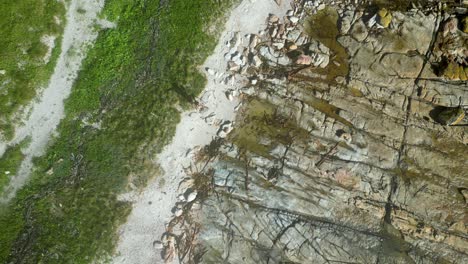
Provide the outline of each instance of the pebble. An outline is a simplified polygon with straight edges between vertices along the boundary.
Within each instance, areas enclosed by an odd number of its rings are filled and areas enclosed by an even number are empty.
[[[210,68],[206,68],[206,70],[209,75],[214,76],[216,73],[216,71]]]
[[[179,195],[178,198],[179,201],[184,202],[187,200],[185,198],[184,195]]]
[[[279,17],[278,17],[275,15],[270,15],[269,20],[268,19],[269,23],[275,23],[279,21]]]
[[[258,42],[258,36],[254,34],[250,35],[250,40],[249,47],[251,48],[255,48],[257,46]]]
[[[197,196],[198,193],[195,191],[187,195],[187,202],[191,202],[195,200]]]
[[[160,241],[154,241],[153,243],[153,247],[156,249],[163,249],[164,247],[163,243]]]
[[[282,49],[284,46],[285,45],[284,42],[276,42],[272,44],[276,49]]]
[[[312,58],[310,56],[306,55],[301,55],[297,58],[296,63],[296,64],[303,65],[310,65],[312,62]]]
[[[229,62],[228,63],[228,70],[231,71],[238,71],[240,68],[239,64],[236,63],[232,61],[231,61]]]
[[[183,213],[184,211],[182,209],[178,208],[177,210],[176,208],[175,215],[176,217],[180,217]]]
[[[289,17],[289,19],[292,23],[296,24],[299,20],[300,19],[294,16],[290,16],[292,17]]]
[[[256,54],[252,59],[252,65],[256,67],[260,67],[262,63],[262,61]]]
[[[218,131],[217,135],[221,138],[225,138],[233,129],[233,123],[231,121],[227,121],[221,125],[219,130]]]
[[[232,90],[228,90],[227,92],[226,90],[225,96],[226,94],[226,98],[230,101],[233,101],[234,100],[234,96],[233,95]]]

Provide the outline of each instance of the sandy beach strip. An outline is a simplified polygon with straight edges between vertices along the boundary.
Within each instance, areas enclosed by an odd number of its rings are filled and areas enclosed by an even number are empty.
[[[181,113],[181,122],[177,125],[176,133],[171,143],[165,147],[162,153],[157,156],[157,163],[162,167],[163,175],[157,177],[140,193],[128,193],[121,195],[120,199],[133,202],[133,209],[125,224],[119,230],[119,241],[113,263],[139,264],[162,263],[161,250],[153,244],[158,241],[166,230],[166,225],[174,216],[173,209],[179,198],[186,191],[182,183],[188,176],[186,172],[191,165],[194,156],[200,148],[210,143],[217,135],[220,128],[220,124],[233,121],[236,115],[236,108],[239,104],[239,100],[235,97],[228,98],[225,93],[242,89],[246,84],[247,80],[237,77],[226,82],[229,77],[225,55],[231,49],[226,44],[232,39],[235,32],[242,36],[249,34],[257,34],[266,27],[269,14],[274,14],[280,17],[284,16],[290,7],[290,0],[282,0],[280,6],[275,0],[243,0],[230,14],[215,50],[200,68],[206,75],[208,80],[207,85],[198,99],[204,110],[193,110]]]

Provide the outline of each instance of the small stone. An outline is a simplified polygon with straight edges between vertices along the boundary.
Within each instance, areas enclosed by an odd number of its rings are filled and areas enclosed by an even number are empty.
[[[367,23],[367,26],[370,28],[374,26],[376,23],[377,25],[377,15],[375,15],[369,19]]]
[[[443,36],[447,36],[448,34],[452,34],[456,33],[458,25],[458,21],[457,18],[450,18],[449,21],[448,19],[444,25],[443,32]]]
[[[252,59],[252,65],[258,68],[259,67],[261,66],[262,62],[262,61],[256,54]]]
[[[285,26],[284,24],[280,24],[278,27],[277,38],[282,38],[284,35],[286,28],[285,30]]]
[[[270,15],[268,21],[268,22],[272,24],[277,22],[279,21],[279,17],[275,15],[271,14]]]
[[[300,55],[296,61],[296,64],[303,65],[310,65],[312,62],[312,58],[310,56],[306,55]]]
[[[209,75],[214,76],[216,73],[216,71],[210,68],[206,68],[206,70]]]
[[[219,130],[218,131],[217,135],[221,138],[225,138],[233,129],[233,123],[229,121],[227,121],[221,125]]]
[[[289,17],[289,20],[294,24],[296,24],[299,20],[300,19],[294,16],[290,16],[292,17]]]
[[[187,195],[187,202],[191,202],[195,200],[197,196],[198,193],[195,191]]]
[[[234,99],[233,95],[232,90],[229,90],[225,92],[226,97],[229,101],[233,101]]]
[[[158,241],[154,241],[153,244],[154,249],[158,249],[156,250],[162,249],[164,248],[164,244],[160,241],[156,240]]]
[[[180,195],[179,194],[178,199],[180,202],[185,202],[186,200],[184,196],[185,195]]]
[[[297,50],[297,48],[298,48],[296,44],[291,44],[288,49],[291,51],[293,50]]]
[[[6,71],[4,70],[0,70],[0,75],[5,75],[6,73]]]
[[[259,39],[257,35],[253,34],[251,34],[250,39],[249,47],[251,48],[255,48],[257,46],[258,42]]]
[[[285,45],[284,42],[276,42],[272,44],[276,49],[280,49],[284,48]]]
[[[251,82],[252,85],[256,85],[258,81],[257,79],[252,79]]]
[[[12,172],[9,171],[5,171],[5,174],[8,175]]]
[[[239,32],[235,32],[233,37],[229,42],[230,46],[236,48],[241,44],[242,40],[240,35]]]
[[[271,28],[270,31],[270,35],[272,38],[276,38],[278,31],[279,30],[275,27],[273,28]]]
[[[293,30],[287,33],[287,39],[293,42],[294,42],[298,39],[301,34],[302,33],[298,30]]]
[[[384,8],[382,8],[378,13],[378,22],[383,28],[387,28],[390,24],[392,20],[392,16],[390,12],[389,12]]]
[[[178,208],[179,209],[176,209],[175,213],[174,213],[176,217],[180,217],[184,212],[182,209]]]
[[[238,71],[240,68],[240,66],[234,62],[233,61],[229,61],[228,64],[228,70],[231,71]]]

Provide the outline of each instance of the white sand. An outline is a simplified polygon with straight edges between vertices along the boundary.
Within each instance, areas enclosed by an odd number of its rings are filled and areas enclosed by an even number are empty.
[[[216,134],[220,126],[207,124],[203,119],[213,113],[216,119],[233,121],[235,117],[235,107],[239,104],[237,99],[231,101],[226,98],[225,93],[228,89],[239,89],[246,85],[237,79],[233,86],[221,84],[220,79],[213,75],[207,74],[208,83],[199,99],[208,109],[201,113],[197,111],[183,112],[181,121],[177,127],[176,133],[171,144],[165,147],[164,151],[158,156],[158,163],[162,166],[165,181],[164,185],[160,185],[158,178],[152,181],[141,194],[130,193],[122,195],[121,199],[134,202],[133,209],[126,223],[120,228],[120,239],[113,263],[140,264],[163,263],[160,250],[153,247],[153,242],[159,240],[165,231],[165,224],[169,222],[173,215],[171,211],[177,202],[177,196],[181,194],[178,188],[181,181],[187,176],[183,169],[190,166],[194,153],[194,149],[209,144]],[[266,22],[269,12],[283,17],[290,6],[290,0],[283,0],[282,6],[278,6],[274,0],[244,0],[239,6],[232,11],[214,53],[206,61],[201,69],[209,68],[216,72],[224,73],[226,68],[224,55],[229,50],[224,43],[232,38],[232,32],[239,31],[243,35],[253,33],[257,33],[261,30],[266,28]]]
[[[32,104],[32,111],[23,125],[17,128],[15,137],[8,145],[13,145],[21,141],[27,137],[31,137],[31,142],[27,149],[24,150],[25,157],[16,176],[12,178],[9,185],[5,190],[5,196],[0,199],[1,203],[13,198],[17,190],[23,186],[31,172],[32,166],[32,159],[43,154],[49,141],[61,119],[64,117],[64,100],[69,96],[73,83],[77,76],[83,59],[85,57],[86,45],[93,43],[97,36],[97,32],[93,28],[93,24],[98,20],[97,16],[104,4],[104,0],[72,0],[69,4],[66,15],[67,23],[64,30],[61,47],[61,52],[52,76],[48,85],[38,97],[40,99]],[[77,12],[78,7],[86,11],[83,15]],[[67,52],[71,49],[75,52]]]

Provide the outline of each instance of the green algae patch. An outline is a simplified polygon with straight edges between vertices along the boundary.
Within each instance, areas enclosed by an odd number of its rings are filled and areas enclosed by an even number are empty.
[[[341,109],[331,104],[325,100],[313,97],[309,97],[305,100],[308,105],[321,112],[327,116],[336,120],[344,125],[349,127],[353,127],[353,124],[344,118],[339,115],[339,113]]]
[[[267,158],[273,158],[269,153],[277,144],[290,145],[294,140],[306,139],[309,133],[306,130],[299,127],[294,120],[294,118],[285,116],[278,112],[278,107],[266,101],[258,99],[253,99],[249,102],[245,111],[242,116],[241,124],[238,124],[228,138],[241,149],[247,150]]]
[[[337,25],[339,17],[337,11],[329,6],[324,9],[319,11],[308,19],[305,24],[305,31],[310,37],[319,41],[329,48],[331,51],[331,57],[329,65],[325,68],[313,69],[311,70],[320,74],[325,75],[329,83],[335,83],[336,77],[340,76],[345,77],[348,75],[349,71],[348,55],[344,47],[339,43],[337,39],[339,35],[338,27]]]
[[[401,234],[399,230],[394,227],[390,224],[384,222],[381,232],[382,237],[383,237],[380,249],[379,248],[380,255],[379,253],[379,258],[383,260],[385,264],[395,260],[399,260],[403,263],[410,263],[413,261],[407,253],[411,250],[411,245],[403,239]]]
[[[359,97],[360,98],[365,97],[364,93],[360,90],[358,88],[350,87],[349,90],[348,90],[351,95],[355,97]]]

